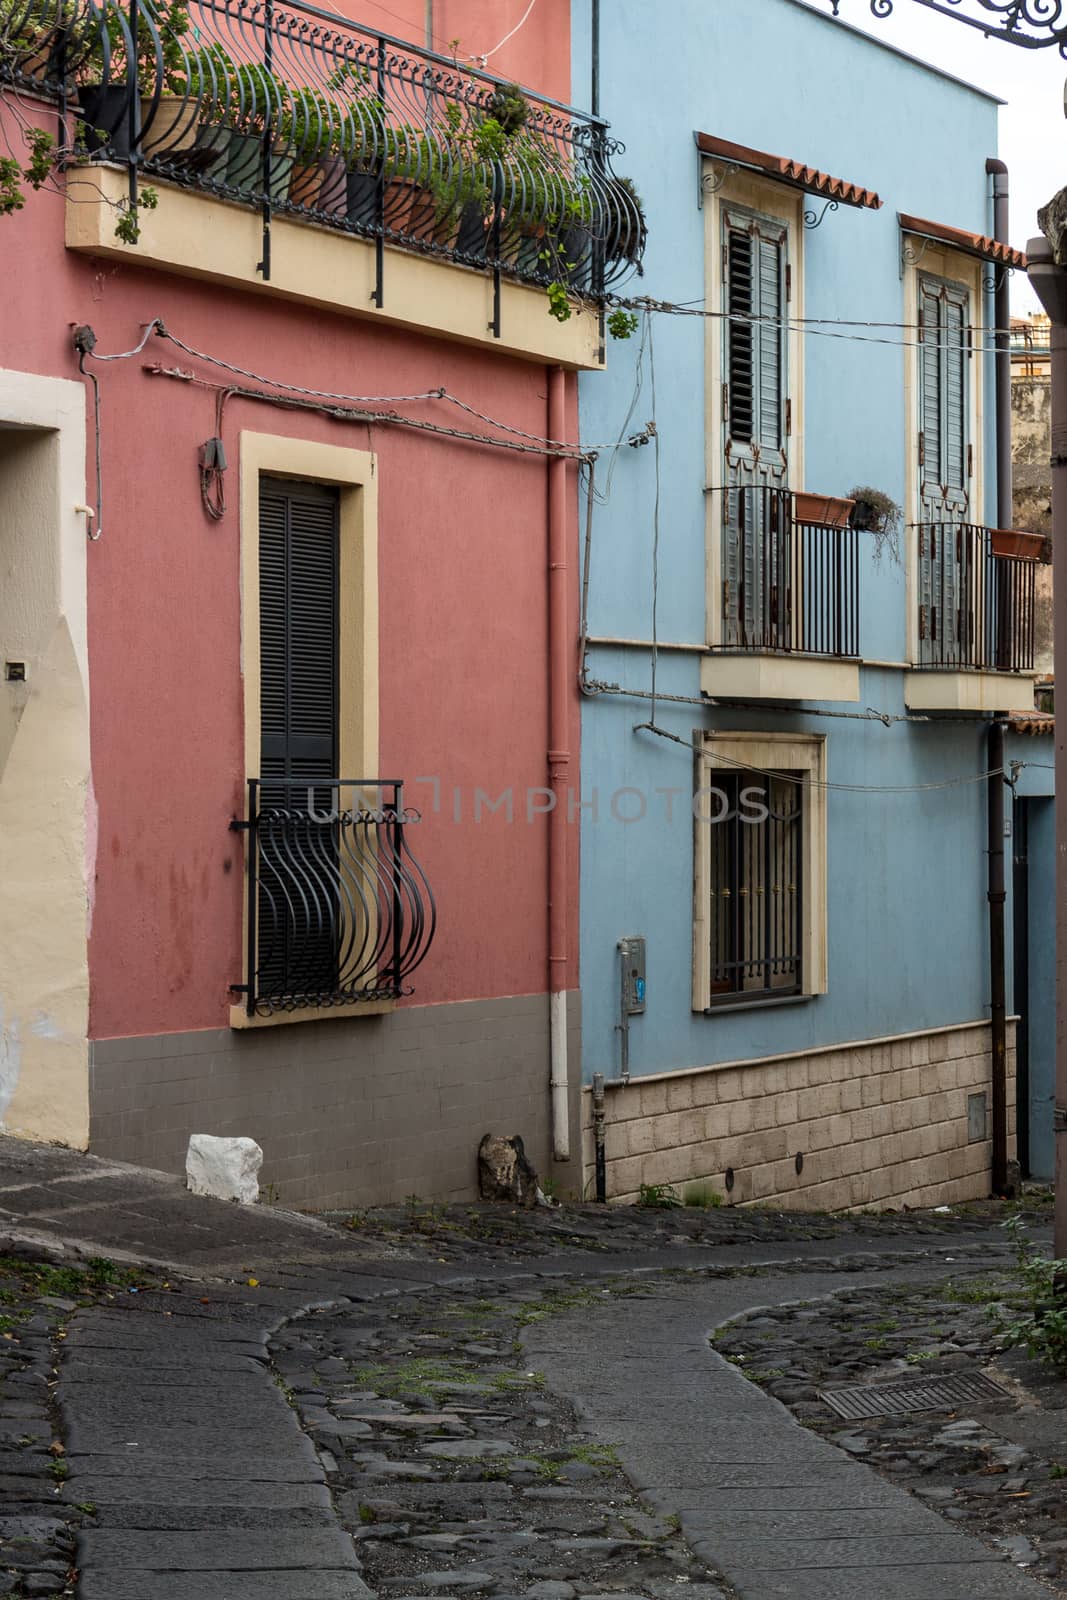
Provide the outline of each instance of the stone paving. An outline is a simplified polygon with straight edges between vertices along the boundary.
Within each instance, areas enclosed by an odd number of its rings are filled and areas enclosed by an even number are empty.
[[[183,1268],[76,1296],[22,1318],[1,1353],[0,1426],[33,1422],[7,1452],[21,1516],[47,1504],[51,1528],[4,1526],[0,1594],[69,1594],[92,1600],[351,1600],[376,1592],[392,1600],[582,1600],[582,1596],[663,1600],[680,1590],[699,1600],[874,1596],[878,1600],[1010,1600],[1050,1593],[1001,1550],[980,1542],[831,1442],[808,1430],[710,1348],[709,1333],[725,1320],[764,1307],[979,1270],[1005,1253],[991,1216],[815,1219],[759,1213],[627,1215],[584,1208],[532,1218],[497,1209],[409,1207],[323,1226],[260,1206],[253,1213],[182,1195],[158,1176],[56,1154],[61,1172],[50,1181],[46,1156],[25,1159],[0,1139],[0,1225],[16,1250],[106,1254],[181,1261]],[[11,1558],[14,1538],[38,1539],[29,1564]]]
[[[766,1307],[719,1330],[714,1345],[746,1375],[834,1445],[902,1485],[939,1512],[953,1526],[975,1532],[1067,1596],[1067,1382],[1055,1379],[1019,1351],[999,1351],[991,1309],[1013,1291],[1011,1278],[984,1273],[924,1286],[843,1290],[831,1300],[803,1306]],[[1004,1398],[899,1416],[881,1415],[844,1424],[818,1396],[820,1390],[849,1385],[956,1376],[977,1371],[990,1376],[1005,1389]]]

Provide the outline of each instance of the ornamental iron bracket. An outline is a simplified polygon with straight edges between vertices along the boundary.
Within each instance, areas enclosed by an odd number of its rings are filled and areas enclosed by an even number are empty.
[[[705,196],[712,196],[719,192],[733,175],[741,169],[738,163],[726,163],[720,168],[711,167],[705,172],[704,167],[705,157],[700,156],[698,171],[699,175],[697,204],[699,209],[703,209]]]
[[[838,201],[834,199],[828,199],[817,215],[814,209],[805,209],[803,216],[804,229],[813,230],[820,226],[828,211],[836,211],[840,208]]]
[[[1067,14],[1061,0],[912,0],[913,3],[974,28],[984,35],[1027,49],[1056,47],[1063,58],[1067,59]],[[869,0],[870,13],[880,21],[893,14],[896,0]],[[833,16],[838,17],[842,0],[830,0]]]
[[[933,242],[930,238],[926,237],[918,239],[902,231],[901,238],[900,269],[900,276],[902,280],[907,266],[918,266]]]

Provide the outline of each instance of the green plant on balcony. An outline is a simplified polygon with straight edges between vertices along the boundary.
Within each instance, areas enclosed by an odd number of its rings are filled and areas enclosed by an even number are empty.
[[[43,80],[48,76],[54,62],[58,45],[71,28],[75,15],[74,0],[0,0],[0,67],[10,67],[23,78]]]
[[[854,503],[849,519],[852,527],[858,530],[870,532],[874,538],[874,559],[879,562],[886,553],[898,566],[900,561],[899,535],[902,513],[900,506],[885,493],[869,486],[859,486],[849,491],[849,497]]]
[[[290,93],[287,85],[259,62],[245,62],[235,66],[230,80],[227,124],[231,130],[224,179],[229,187],[248,193],[259,192],[268,174],[270,198],[279,202],[287,197],[294,161],[286,146],[285,128],[291,126]],[[264,151],[269,140],[269,152]]]

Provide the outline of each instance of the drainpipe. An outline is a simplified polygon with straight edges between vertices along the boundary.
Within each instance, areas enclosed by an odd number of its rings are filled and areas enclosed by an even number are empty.
[[[994,1195],[1013,1192],[1008,1179],[1007,1132],[1007,1082],[1004,809],[1004,720],[998,711],[987,728],[987,799],[989,940],[991,1027],[991,1126],[992,1142],[991,1182]],[[996,327],[995,416],[998,526],[1005,529],[1013,527],[1011,433],[1011,399],[1009,274],[1002,268],[995,292],[994,309]],[[988,157],[985,170],[993,179],[993,237],[1001,243],[1010,243],[1008,170],[1004,161]]]
[[[553,1157],[557,1162],[570,1159],[567,1024],[568,817],[570,675],[572,668],[572,641],[569,635],[568,577],[567,461],[561,456],[550,457],[547,467],[549,710],[548,778],[555,801],[548,817],[548,973],[550,1012],[550,1083]],[[548,368],[547,431],[548,439],[563,440],[566,436],[566,374],[561,367]]]
[[[1011,418],[1010,310],[1009,273],[1002,267],[995,292],[994,309],[996,328],[995,413],[997,479],[997,520],[1000,528],[1009,529],[1014,525],[1012,483]],[[993,178],[993,236],[998,242],[1010,243],[1008,168],[1002,160],[990,157],[986,162],[986,172]]]
[[[593,117],[598,117],[600,110],[600,5],[599,0],[591,0],[591,97],[590,110]]]
[[[1012,1192],[1008,1182],[1007,1125],[1005,903],[1004,812],[1004,721],[998,713],[988,725],[987,756],[988,889],[991,1010],[992,1100],[992,1189],[994,1194],[1003,1195]]]

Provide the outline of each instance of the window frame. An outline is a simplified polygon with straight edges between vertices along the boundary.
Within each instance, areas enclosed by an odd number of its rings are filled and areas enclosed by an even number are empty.
[[[241,814],[247,816],[247,778],[260,777],[261,723],[259,524],[261,479],[291,479],[338,489],[339,506],[337,754],[340,778],[375,778],[379,771],[379,640],[377,458],[373,453],[296,438],[244,431],[239,435],[241,552],[241,664],[244,704],[244,801]],[[230,1026],[242,1029],[374,1014],[394,1009],[394,1001],[384,1000],[362,1004],[357,1008],[302,1008],[249,1018],[243,1004],[230,1006]],[[241,971],[247,949],[247,896],[242,896]]]
[[[988,372],[985,348],[989,309],[984,279],[989,264],[946,245],[942,246],[928,240],[917,241],[904,230],[902,249],[914,244],[915,261],[904,258],[904,325],[917,329],[920,321],[922,279],[938,282],[969,295],[971,339],[965,442],[971,446],[971,469],[967,512],[963,521],[985,525],[985,421],[991,398],[986,395]],[[921,589],[919,558],[919,528],[924,516],[918,442],[922,419],[921,353],[918,341],[912,337],[905,352],[905,515],[904,522],[905,598],[905,660],[917,670],[932,670],[923,664],[919,624]],[[968,670],[950,667],[950,671]]]
[[[694,767],[694,858],[692,1010],[711,1016],[728,1009],[759,1007],[806,999],[828,991],[827,868],[827,735],[695,730],[697,755]],[[715,999],[711,992],[710,909],[711,877],[710,828],[704,792],[715,788],[716,774],[746,767],[755,771],[798,772],[811,781],[804,786],[801,825],[802,902],[800,935],[801,991],[776,996],[773,992],[755,994],[735,993]]]
[[[804,193],[749,171],[733,171],[724,178],[721,158],[704,158],[701,175],[710,181],[704,191],[705,245],[705,298],[710,315],[705,318],[705,638],[710,648],[726,648],[726,631],[723,615],[723,495],[714,491],[721,489],[725,480],[723,386],[727,379],[723,255],[726,213],[744,212],[786,228],[785,255],[790,270],[789,315],[790,324],[785,343],[784,399],[791,403],[784,488],[793,488],[804,483],[804,387],[803,342],[800,332],[804,310]],[[709,194],[712,181],[720,186]]]

